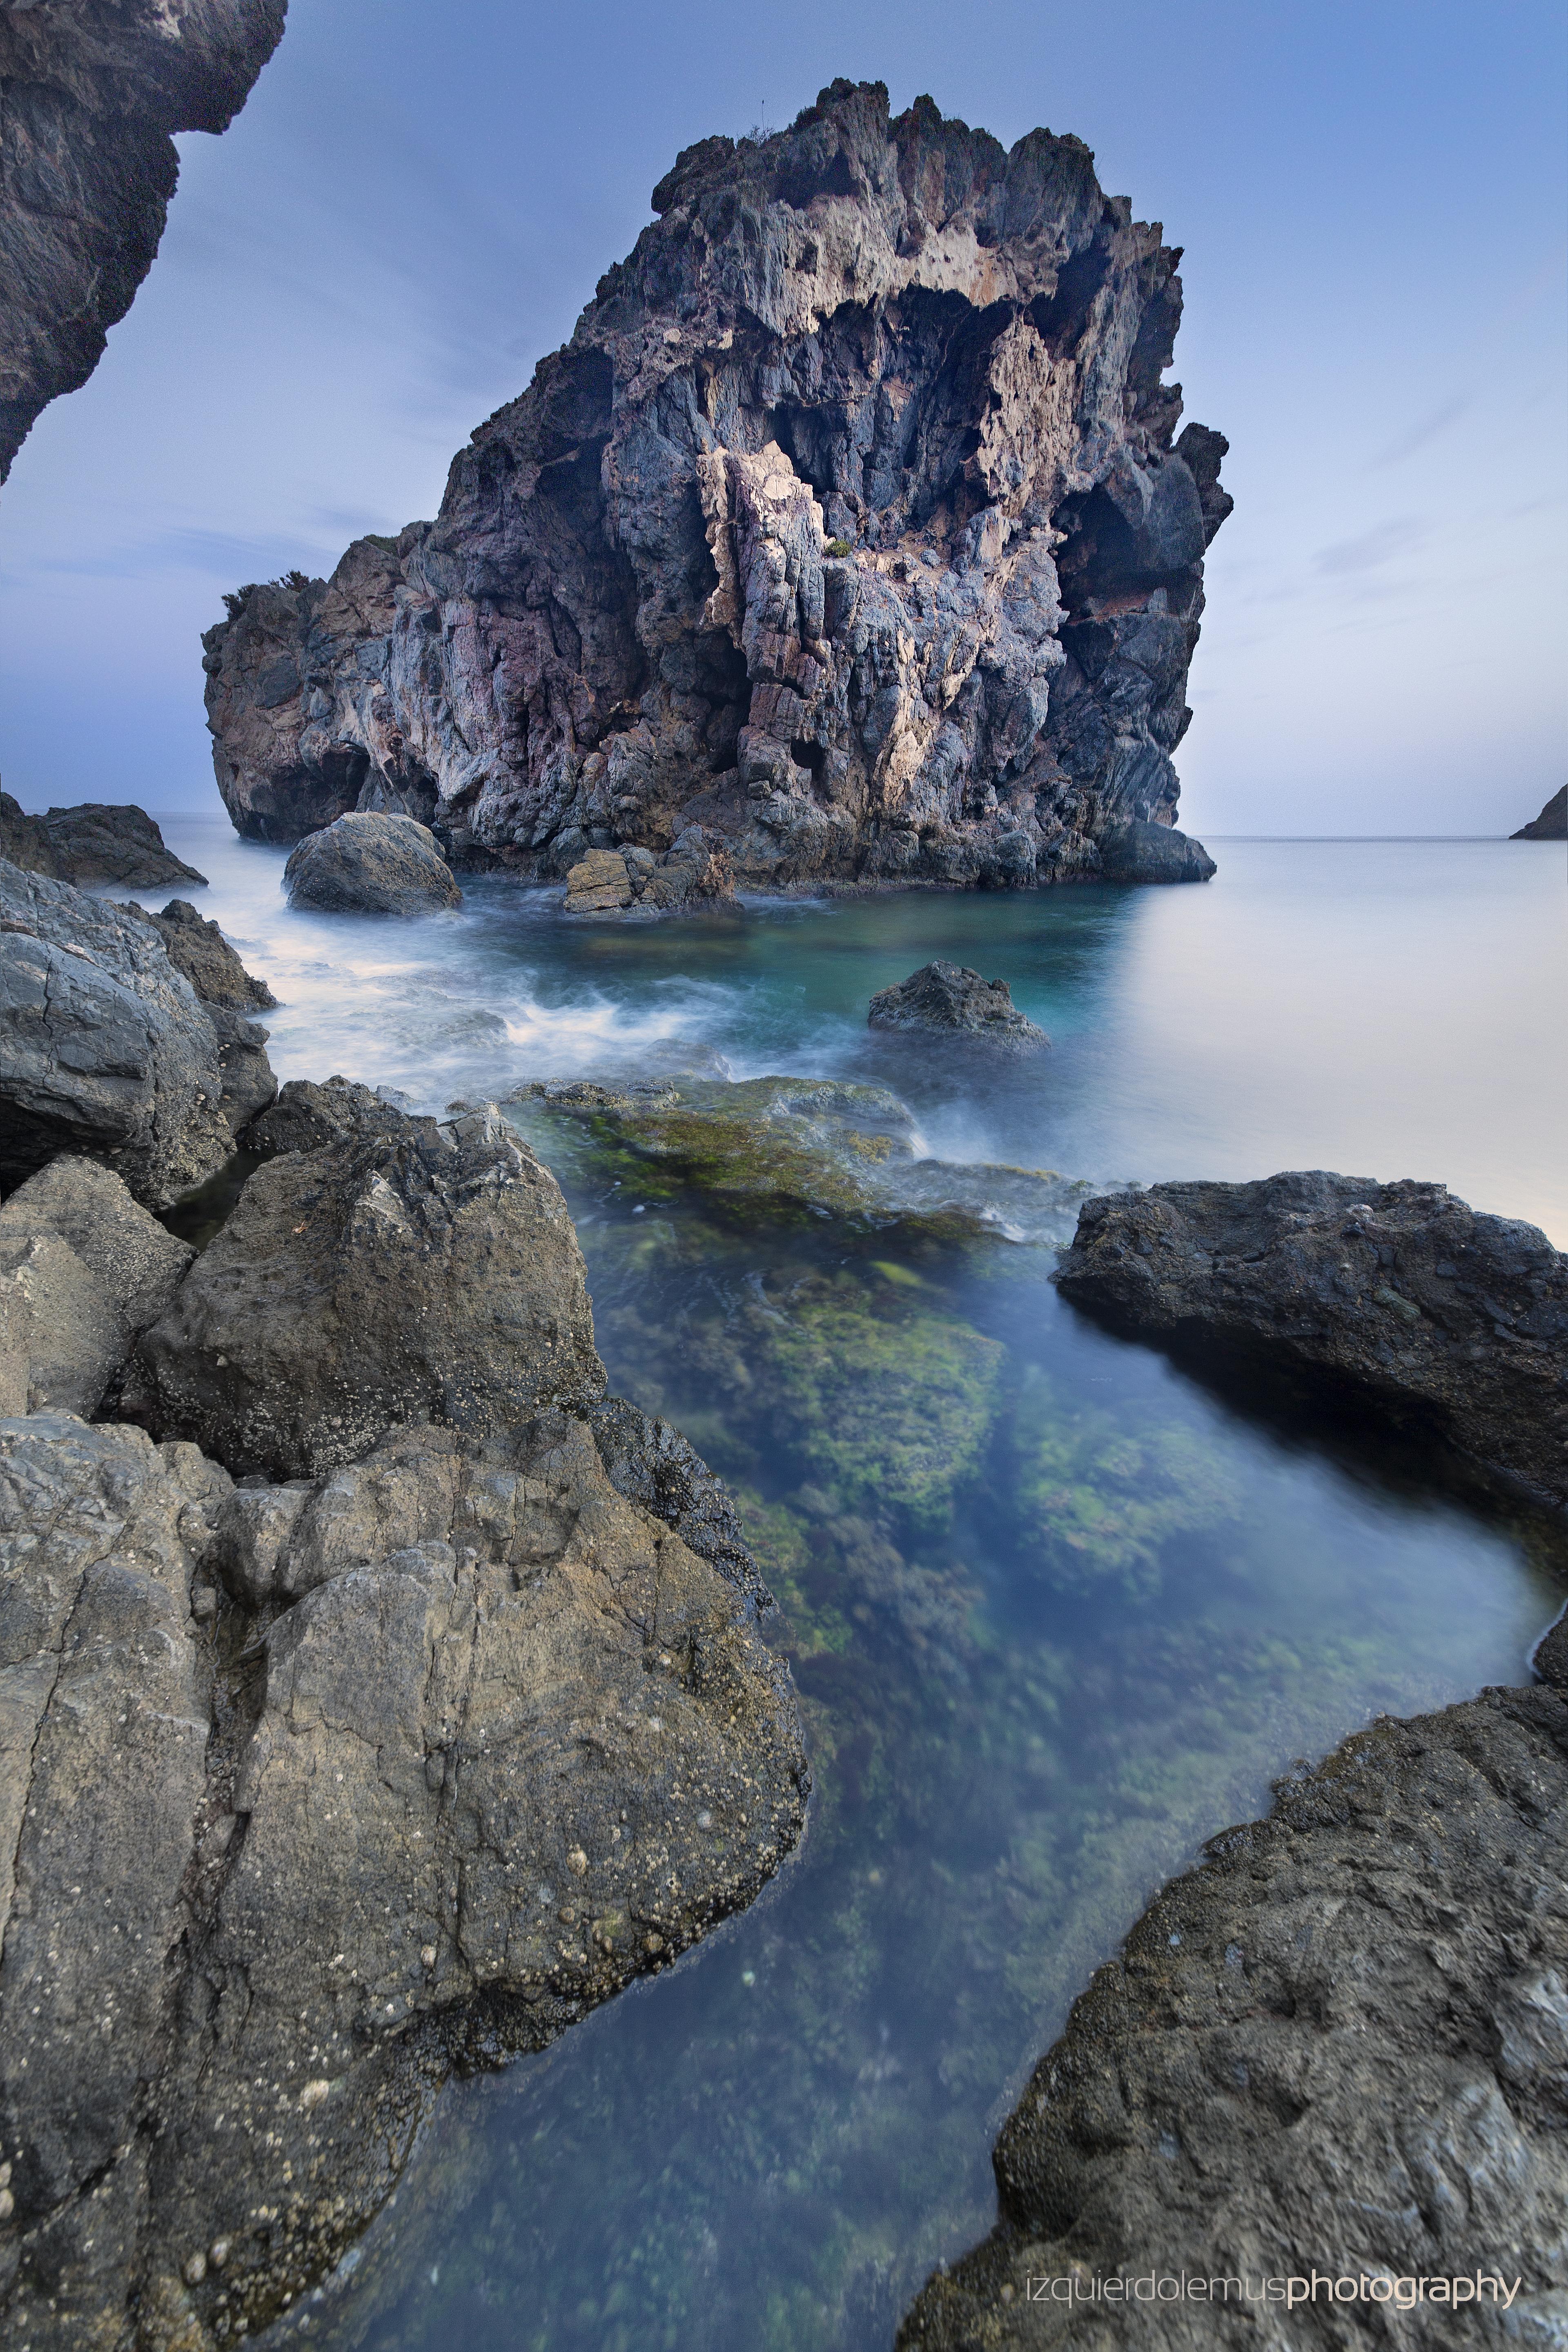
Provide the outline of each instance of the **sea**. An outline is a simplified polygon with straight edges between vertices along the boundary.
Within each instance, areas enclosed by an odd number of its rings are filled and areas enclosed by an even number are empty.
[[[762,1899],[678,1965],[590,2015],[546,2052],[447,2086],[394,2199],[350,2257],[267,2338],[393,2352],[885,2352],[921,2284],[993,2226],[992,2139],[1080,1991],[1161,1885],[1355,1728],[1528,1677],[1531,1648],[1563,1603],[1563,1539],[1353,1422],[1312,1422],[1105,1334],[1063,1302],[1049,1277],[1081,1189],[1311,1168],[1440,1181],[1477,1208],[1536,1223],[1568,1248],[1568,856],[1562,845],[1471,840],[1218,840],[1209,885],[777,900],[681,920],[565,919],[559,890],[466,877],[462,909],[410,922],[290,910],[280,851],[238,841],[224,821],[174,816],[165,839],[211,878],[189,895],[281,1000],[264,1018],[279,1077],[344,1076],[395,1089],[421,1112],[494,1098],[560,1177],[577,1222],[612,1388],[678,1423],[730,1484],[778,1604],[766,1621],[802,1695],[816,1784],[805,1841]],[[845,1080],[898,1097],[910,1148],[995,1213],[963,1237],[910,1220],[784,1216],[714,1202],[528,1094],[533,1081],[772,1077]],[[1016,1057],[868,1030],[869,996],[938,956],[1004,980],[1051,1047]],[[1064,1178],[1058,1225],[1018,1214],[1037,1170]]]

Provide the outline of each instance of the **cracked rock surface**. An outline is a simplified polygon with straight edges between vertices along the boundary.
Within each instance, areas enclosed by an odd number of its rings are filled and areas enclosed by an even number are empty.
[[[258,1030],[234,1014],[204,1006],[148,923],[61,882],[0,863],[0,1185],[17,1185],[63,1151],[101,1160],[121,1176],[139,1202],[161,1209],[213,1172],[232,1153],[234,1130],[276,1091]]]
[[[1551,1505],[1568,1505],[1568,1263],[1535,1226],[1473,1211],[1437,1183],[1389,1183],[1311,1171],[1242,1184],[1182,1182],[1086,1202],[1057,1278],[1068,1299],[1118,1328],[1201,1362],[1230,1361],[1287,1375],[1452,1446],[1492,1475]]]
[[[216,780],[237,826],[248,836],[289,842],[353,811],[405,812],[433,826],[454,856],[563,877],[593,851],[666,852],[696,827],[749,886],[1025,885],[1100,873],[1107,843],[1121,875],[1201,879],[1210,861],[1171,832],[1206,546],[1232,505],[1218,480],[1224,436],[1180,420],[1180,388],[1164,381],[1182,309],[1177,252],[1100,185],[1082,142],[1035,130],[1009,150],[921,100],[892,120],[884,86],[836,81],[790,128],[756,143],[712,137],[684,152],[653,194],[657,219],[604,279],[568,343],[457,455],[436,520],[353,544],[331,578],[243,587],[204,642]]]
[[[157,250],[179,170],[174,131],[222,131],[238,110],[282,33],[287,0],[46,0],[0,11],[0,308],[8,330],[0,366],[0,482],[36,417],[49,400],[85,383],[103,352],[108,329],[124,315]]]
[[[1432,1717],[1375,1722],[1300,1782],[1282,1784],[1270,1817],[1211,1841],[1205,1864],[1166,1888],[1133,1930],[1120,1960],[1098,1971],[1003,2131],[994,2154],[1002,2218],[989,2241],[925,2288],[900,2331],[901,2352],[1076,2347],[1346,2352],[1347,2347],[1554,2345],[1562,2340],[1568,2279],[1568,1703],[1557,1689],[1494,1690]],[[1401,2313],[1387,2304],[1259,2303],[1258,2282],[1316,2273],[1405,2278],[1499,2273],[1519,2294],[1506,2315],[1488,2301]],[[1172,2276],[1251,2280],[1254,2302],[1068,2302],[1108,2274]]]
[[[604,1392],[582,1254],[556,1180],[494,1112],[471,1113],[449,1127],[406,1116],[356,1089],[342,1089],[343,1117],[364,1118],[371,1130],[280,1153],[250,1177],[228,1222],[195,1264],[163,1318],[142,1335],[124,1410],[160,1436],[190,1437],[238,1474],[296,1478],[357,1457],[391,1427],[426,1418],[480,1439],[548,1403],[584,1410]],[[260,1130],[310,1134],[321,1117],[310,1097],[339,1091],[289,1087]]]
[[[747,1594],[652,1512],[618,1493],[584,1421],[547,1412],[476,1452],[441,1428],[398,1429],[360,1462],[291,1486],[235,1485],[194,1446],[49,1414],[0,1423],[0,1902],[6,1906],[0,1979],[0,2130],[8,2183],[0,2213],[0,2296],[8,2339],[47,2352],[94,2344],[195,2352],[255,2331],[340,2258],[395,2186],[418,2126],[448,2069],[540,2046],[634,1976],[658,1967],[760,1890],[800,1832],[808,1782],[788,1675],[763,1645]]]

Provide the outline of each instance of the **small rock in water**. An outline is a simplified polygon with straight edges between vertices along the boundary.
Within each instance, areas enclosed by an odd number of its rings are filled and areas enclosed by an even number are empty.
[[[868,1026],[893,1030],[958,1032],[984,1035],[1012,1046],[1044,1047],[1050,1039],[1013,1004],[1008,985],[1002,980],[986,981],[974,970],[937,960],[916,971],[904,982],[873,995],[868,1013]]]

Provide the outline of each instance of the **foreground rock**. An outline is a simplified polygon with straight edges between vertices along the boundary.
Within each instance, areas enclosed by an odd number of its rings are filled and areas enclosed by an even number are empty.
[[[0,1186],[14,1187],[63,1151],[102,1160],[121,1175],[137,1200],[161,1209],[214,1171],[231,1154],[234,1130],[275,1088],[263,1052],[258,1070],[251,1038],[230,1039],[227,1016],[205,1011],[147,923],[58,882],[0,863]],[[225,1066],[226,1049],[237,1041],[242,1072],[233,1081]]]
[[[1006,982],[986,981],[972,969],[936,960],[902,982],[871,997],[868,1025],[879,1029],[960,1033],[978,1035],[1013,1047],[1034,1048],[1049,1045],[1047,1035],[1014,1006]]]
[[[1564,784],[1548,799],[1538,816],[1509,837],[1514,839],[1548,840],[1568,840],[1568,784]]]
[[[7,163],[0,195],[0,310],[7,329],[0,373],[0,482],[37,414],[50,400],[84,383],[102,355],[108,329],[124,315],[157,249],[180,162],[171,132],[221,132],[238,110],[282,33],[286,0],[201,0],[200,6],[129,11],[89,0],[84,6],[7,8],[0,16],[0,108],[5,119]]]
[[[1075,2345],[1210,2348],[1265,2341],[1312,2348],[1393,2343],[1556,2343],[1568,2282],[1562,2224],[1567,2207],[1568,1703],[1553,1689],[1495,1690],[1433,1717],[1374,1723],[1302,1782],[1283,1784],[1269,1819],[1212,1840],[1206,1864],[1166,1888],[1131,1935],[1121,1959],[1099,1970],[1000,2137],[994,2158],[1003,2217],[990,2241],[923,2291],[899,2336],[905,2352]],[[1094,2298],[1094,2280],[1180,2280],[1204,2288],[1204,2300],[1179,2301],[1176,2285]],[[1342,2303],[1286,2287],[1313,2275],[1369,2283]],[[1506,2337],[1496,2302],[1514,2295]]]
[[[347,814],[299,844],[286,865],[284,881],[292,903],[332,912],[353,911],[407,915],[459,905],[462,895],[431,831],[407,816],[366,813]]]
[[[560,878],[591,849],[666,851],[694,824],[720,838],[740,883],[1016,886],[1099,874],[1103,844],[1173,816],[1206,546],[1232,505],[1218,481],[1224,437],[1180,420],[1180,389],[1163,382],[1182,310],[1178,254],[1099,184],[1082,142],[1035,130],[1008,150],[921,100],[893,121],[883,85],[836,82],[787,130],[757,142],[712,137],[684,152],[653,195],[658,215],[525,393],[480,426],[456,460],[437,520],[354,542],[331,579],[244,587],[204,641],[216,781],[237,827],[253,837],[289,841],[353,809],[401,809],[437,826],[455,849]]]
[[[656,859],[650,850],[631,846],[619,850],[591,850],[567,871],[564,909],[569,914],[615,915],[635,908],[645,913],[669,913],[703,905],[734,908],[733,875],[722,845],[708,838],[700,825],[692,825],[680,835],[665,856]]]
[[[134,2341],[142,2352],[203,2352],[259,2328],[337,2263],[389,2194],[447,2071],[543,2045],[575,2018],[752,1898],[800,1833],[807,1779],[794,1700],[737,1588],[656,1517],[617,1494],[584,1422],[548,1412],[476,1456],[447,1430],[405,1430],[314,1486],[239,1488],[193,1447],[50,1415],[0,1424],[0,2126],[10,2173],[0,2232],[0,2301],[6,2339],[48,2352]]]
[[[1119,1328],[1216,1367],[1227,1362],[1289,1375],[1456,1447],[1489,1472],[1553,1505],[1568,1504],[1568,1264],[1534,1226],[1474,1212],[1438,1185],[1406,1181],[1388,1185],[1314,1171],[1245,1184],[1177,1183],[1086,1202],[1057,1277],[1066,1297]]]
[[[29,1413],[52,1407],[88,1417],[96,1414],[126,1363],[136,1334],[164,1311],[194,1254],[136,1202],[118,1176],[91,1161],[62,1156],[10,1194],[0,1210],[0,1414]]]
[[[231,1217],[198,1261],[163,1318],[143,1335],[124,1410],[162,1438],[188,1437],[238,1473],[294,1479],[355,1458],[395,1424],[427,1420],[479,1439],[511,1426],[547,1404],[584,1410],[604,1391],[605,1373],[594,1349],[585,1267],[556,1181],[494,1114],[477,1113],[444,1129],[377,1105],[379,1131],[342,1134],[309,1150],[286,1151],[251,1176]],[[305,1129],[319,1115],[309,1100],[292,1112],[286,1087],[278,1118]]]

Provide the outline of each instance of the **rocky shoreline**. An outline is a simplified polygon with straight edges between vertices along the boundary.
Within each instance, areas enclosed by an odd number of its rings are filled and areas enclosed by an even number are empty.
[[[330,2271],[389,2195],[447,2074],[531,2049],[752,1901],[800,1838],[809,1784],[796,1697],[757,1622],[769,1599],[725,1492],[678,1432],[605,1395],[580,1250],[554,1179],[490,1109],[438,1127],[346,1082],[275,1087],[270,1075],[237,1104],[218,1037],[268,992],[188,906],[153,918],[0,864],[0,1076],[14,1156],[0,1231],[0,1786],[8,1872],[0,1896],[0,2309],[18,2343],[188,2352],[255,2333]],[[237,1133],[254,1170],[214,1241],[197,1256],[147,1213],[232,1154]]]

